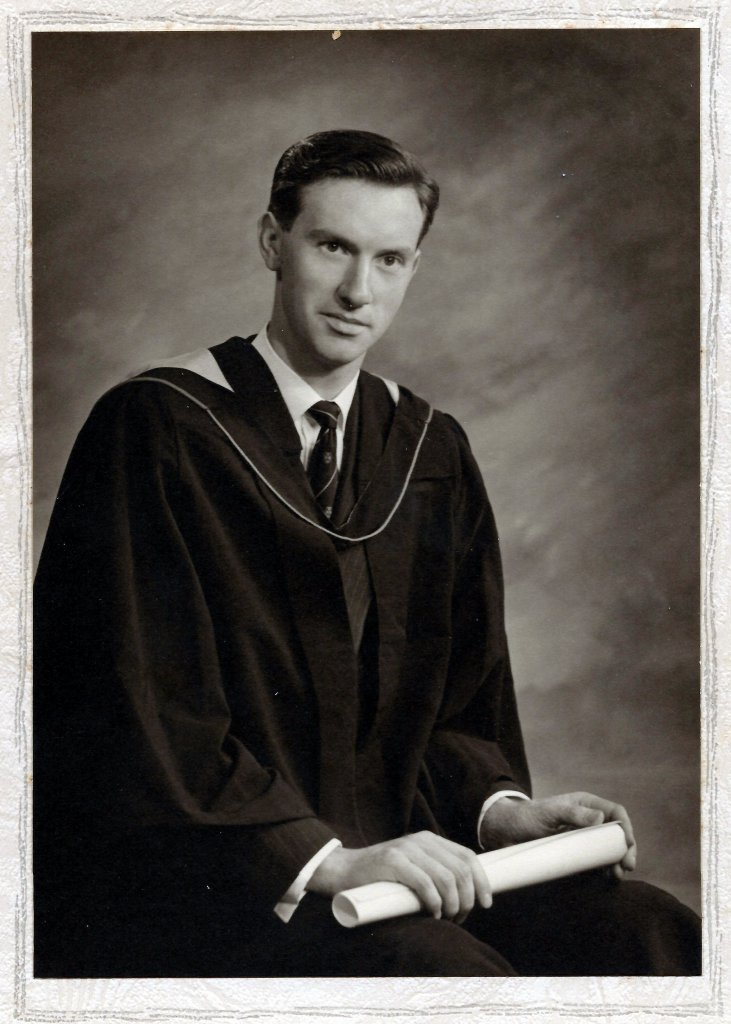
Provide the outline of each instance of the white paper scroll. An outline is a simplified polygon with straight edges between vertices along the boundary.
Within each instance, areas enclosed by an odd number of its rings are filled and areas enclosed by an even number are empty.
[[[531,885],[550,881],[570,875],[618,863],[629,849],[620,823],[610,822],[595,826],[557,834],[498,850],[477,855],[485,871],[494,894]],[[411,889],[397,882],[381,881],[339,892],[333,899],[332,910],[337,921],[346,928],[418,912],[422,909],[419,899]]]

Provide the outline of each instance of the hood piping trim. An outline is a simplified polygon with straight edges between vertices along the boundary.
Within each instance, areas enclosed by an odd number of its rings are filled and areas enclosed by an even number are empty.
[[[205,412],[229,441],[233,447],[270,492],[290,511],[300,519],[320,531],[338,540],[355,544],[371,539],[385,530],[401,505],[410,481],[433,414],[433,408],[429,406],[427,416],[401,490],[392,508],[381,525],[376,530],[358,537],[350,537],[329,529],[299,510],[283,496],[240,446],[208,406],[185,389],[170,381],[152,376],[137,376],[128,380],[123,384],[152,382],[164,385],[180,393]]]

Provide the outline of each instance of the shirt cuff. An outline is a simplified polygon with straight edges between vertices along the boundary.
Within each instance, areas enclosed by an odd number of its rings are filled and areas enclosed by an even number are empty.
[[[314,855],[303,867],[291,885],[284,894],[274,908],[274,913],[285,923],[290,920],[306,892],[306,887],[315,871],[322,861],[336,848],[342,846],[341,840],[333,838]]]
[[[483,820],[487,812],[498,800],[507,797],[517,798],[525,800],[531,799],[525,793],[506,789],[495,792],[483,803],[478,820],[477,827],[477,836],[480,849],[485,849],[480,838]]]

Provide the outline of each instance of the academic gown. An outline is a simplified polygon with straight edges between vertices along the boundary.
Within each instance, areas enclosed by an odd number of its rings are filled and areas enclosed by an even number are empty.
[[[58,496],[39,567],[35,595],[35,838],[36,974],[58,975],[195,973],[199,946],[213,955],[223,927],[253,941],[304,864],[333,836],[348,846],[362,846],[426,828],[475,848],[478,815],[484,799],[499,788],[529,788],[504,629],[501,569],[496,528],[478,469],[460,426],[402,387],[395,406],[382,380],[361,371],[357,395],[357,449],[352,474],[354,505],[339,525],[322,516],[301,464],[299,438],[272,375],[250,343],[236,337],[218,348],[217,357],[235,392],[182,369],[153,369],[111,390],[96,404],[75,445]],[[371,585],[376,668],[366,723],[337,552],[356,541],[364,546]],[[180,929],[187,930],[186,956],[161,951],[180,950]]]

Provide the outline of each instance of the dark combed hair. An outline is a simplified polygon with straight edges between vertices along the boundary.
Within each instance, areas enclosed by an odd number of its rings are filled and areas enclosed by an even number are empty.
[[[316,133],[295,143],[284,152],[275,169],[268,208],[284,230],[289,231],[300,210],[300,191],[304,186],[328,178],[349,178],[396,186],[411,186],[415,191],[425,218],[419,239],[419,243],[429,229],[439,202],[439,187],[413,155],[388,138],[370,132],[354,130],[332,130]]]

